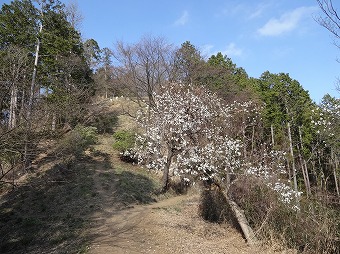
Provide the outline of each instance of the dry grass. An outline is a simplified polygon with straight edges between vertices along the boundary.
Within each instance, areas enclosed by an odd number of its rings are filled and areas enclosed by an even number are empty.
[[[230,192],[233,197],[243,209],[250,223],[260,238],[267,241],[271,244],[276,242],[280,242],[288,248],[296,249],[301,253],[307,254],[321,253],[328,254],[339,253],[340,249],[340,232],[339,221],[340,215],[339,210],[333,208],[316,199],[301,200],[298,212],[290,208],[278,200],[277,194],[256,179],[244,178],[232,185]]]
[[[66,138],[62,147],[63,154],[58,150],[62,145],[41,144],[45,148],[44,152],[38,154],[34,161],[34,170],[28,173],[16,181],[17,186],[14,190],[4,191],[0,197],[0,253],[82,253],[87,251],[87,247],[94,237],[91,230],[94,215],[109,205],[111,209],[121,209],[136,204],[146,204],[155,201],[154,190],[157,186],[155,179],[145,171],[135,166],[121,162],[118,158],[117,151],[112,151],[112,135],[102,135],[98,144],[84,152],[80,151],[74,152],[68,150],[64,147],[72,147],[76,145],[73,139]],[[69,158],[70,153],[73,160],[69,163],[65,163],[65,158]],[[100,147],[103,141],[105,146]]]

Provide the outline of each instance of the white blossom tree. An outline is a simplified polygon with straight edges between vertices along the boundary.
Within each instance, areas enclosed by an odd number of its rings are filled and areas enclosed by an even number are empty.
[[[234,201],[228,197],[228,190],[231,183],[241,175],[261,178],[267,186],[281,194],[281,201],[288,204],[293,208],[298,208],[294,202],[300,194],[293,191],[290,186],[280,179],[280,175],[285,174],[284,166],[279,162],[283,153],[273,151],[264,155],[261,161],[247,161],[244,155],[243,142],[234,135],[239,132],[241,139],[244,131],[236,132],[233,118],[240,112],[240,108],[244,107],[243,114],[250,113],[241,117],[249,122],[255,122],[248,118],[255,111],[246,109],[252,105],[248,102],[243,104],[237,103],[228,106],[214,94],[201,87],[179,84],[169,84],[157,94],[154,94],[155,106],[144,112],[140,111],[139,118],[143,134],[137,137],[136,152],[140,163],[151,169],[163,171],[163,182],[162,191],[166,191],[169,186],[169,174],[178,175],[187,180],[199,181],[199,180],[212,182],[220,188],[239,223],[247,240],[252,243],[255,237],[242,211]]]
[[[228,107],[224,107],[221,101],[212,94],[201,88],[194,88],[188,85],[183,85],[173,84],[168,86],[166,91],[154,95],[156,107],[152,108],[147,114],[140,114],[139,121],[145,129],[144,135],[137,137],[140,145],[138,148],[139,160],[145,164],[149,168],[163,170],[164,174],[163,179],[163,190],[166,190],[169,182],[169,176],[170,170],[173,174],[185,176],[192,175],[199,179],[207,179],[216,176],[217,172],[221,175],[228,177],[228,173],[234,171],[240,167],[240,162],[239,157],[241,154],[240,150],[241,142],[228,136],[231,115]]]

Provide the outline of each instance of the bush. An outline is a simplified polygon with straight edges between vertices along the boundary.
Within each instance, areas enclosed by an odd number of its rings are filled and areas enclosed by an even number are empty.
[[[102,113],[95,115],[95,116],[90,123],[90,125],[96,128],[97,128],[98,133],[112,133],[113,131],[113,127],[117,126],[118,122],[118,117],[116,112],[111,112],[107,113]]]
[[[81,125],[77,125],[73,130],[69,132],[60,140],[58,145],[55,151],[55,153],[62,156],[66,156],[71,155],[78,156],[82,154],[89,146],[95,144],[97,140],[97,129],[94,127],[86,127]]]
[[[258,179],[246,177],[248,178],[241,178],[233,183],[229,192],[230,195],[244,211],[249,222],[259,237],[263,239],[278,241],[284,244],[286,247],[295,249],[302,253],[340,253],[340,237],[338,221],[340,217],[340,213],[319,201],[310,199],[300,201],[300,206],[298,211],[292,209],[288,207],[279,200],[277,194],[262,183]]]
[[[113,136],[115,140],[114,145],[113,143],[113,148],[119,151],[120,153],[120,159],[123,161],[130,163],[136,163],[137,161],[135,154],[134,148],[135,142],[135,133],[131,131],[125,130],[120,130],[122,131],[117,131]]]
[[[119,151],[122,152],[126,151],[133,148],[135,143],[135,133],[131,131],[125,130],[122,130],[115,132],[113,136],[115,140],[113,147],[114,148]]]

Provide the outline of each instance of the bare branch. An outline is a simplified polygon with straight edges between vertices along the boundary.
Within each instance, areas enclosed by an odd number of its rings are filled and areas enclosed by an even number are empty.
[[[316,20],[320,25],[324,27],[333,34],[336,38],[336,39],[340,39],[340,17],[337,10],[336,9],[333,4],[332,0],[317,0],[317,2],[324,15],[324,17],[319,16],[321,17],[316,18]],[[335,44],[339,49],[340,47],[339,43],[335,42]]]

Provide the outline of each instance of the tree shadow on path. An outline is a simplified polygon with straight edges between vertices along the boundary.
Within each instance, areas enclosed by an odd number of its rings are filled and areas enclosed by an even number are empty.
[[[89,229],[95,224],[94,215],[102,212],[107,206],[120,207],[140,203],[146,204],[154,201],[152,197],[154,185],[152,181],[146,177],[137,173],[125,171],[115,172],[106,154],[102,153],[79,158],[68,170],[57,164],[53,166],[40,175],[36,175],[14,190],[0,197],[0,253],[4,254],[9,253],[80,253],[85,252],[93,237]]]

